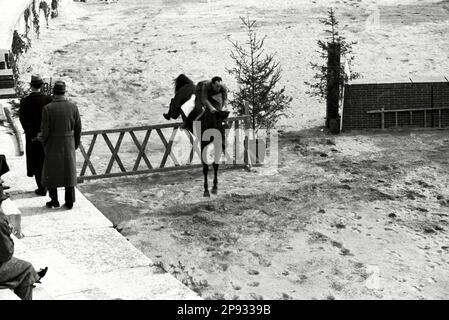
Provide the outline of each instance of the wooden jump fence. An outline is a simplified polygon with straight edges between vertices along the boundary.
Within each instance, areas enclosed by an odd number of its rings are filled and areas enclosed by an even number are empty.
[[[169,123],[163,124],[135,127],[113,129],[88,131],[82,132],[82,137],[90,137],[90,145],[84,145],[81,140],[79,150],[84,160],[78,175],[78,182],[82,183],[85,180],[89,180],[133,175],[187,169],[189,168],[202,167],[201,163],[194,164],[192,161],[196,152],[201,158],[201,152],[199,147],[194,141],[195,138],[185,130],[190,142],[190,149],[187,164],[181,164],[178,158],[173,154],[172,149],[174,140],[178,133],[183,131],[177,129],[182,123]],[[232,159],[227,151],[225,157],[225,165],[233,167],[249,167],[247,142],[250,119],[249,115],[227,118],[224,122],[235,132],[241,132],[237,129],[244,129],[245,134],[242,140],[239,134],[235,134],[234,141],[234,156]],[[111,156],[104,172],[100,172],[96,168],[92,156],[95,147],[99,137],[103,138],[111,154]],[[131,169],[126,169],[119,154],[120,148],[125,135],[129,135],[138,150],[137,156]],[[155,164],[150,161],[148,155],[147,146],[152,133],[155,133],[162,143],[164,149],[162,158],[159,163]],[[237,150],[243,150],[244,154],[243,164],[236,158],[239,156]],[[113,145],[109,136],[112,134],[118,134],[118,138],[115,145]],[[169,129],[172,128],[169,139],[163,134],[163,129]],[[140,142],[135,132],[144,132],[144,139]],[[112,172],[112,168],[116,162],[120,170],[119,172]],[[146,164],[143,169],[139,169],[142,161]],[[169,157],[172,161],[173,165],[166,164]]]

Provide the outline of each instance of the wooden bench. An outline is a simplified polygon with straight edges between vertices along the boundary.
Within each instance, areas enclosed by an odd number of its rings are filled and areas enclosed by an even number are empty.
[[[442,110],[449,110],[449,107],[426,108],[422,108],[398,109],[387,110],[383,107],[379,110],[375,110],[367,111],[368,114],[381,114],[381,129],[386,129],[385,122],[385,114],[391,113],[395,113],[395,128],[399,128],[399,120],[398,113],[409,113],[409,125],[412,126],[413,124],[413,112],[423,112],[423,128],[427,128],[427,111],[433,112],[438,111],[438,127],[435,124],[432,128],[437,127],[437,128],[442,128]]]

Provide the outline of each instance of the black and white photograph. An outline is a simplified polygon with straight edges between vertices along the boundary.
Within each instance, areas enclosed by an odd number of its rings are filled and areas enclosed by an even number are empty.
[[[173,318],[267,319],[276,316],[284,304],[302,300],[448,300],[449,292],[449,0],[0,0],[0,301],[9,300],[117,300],[176,301],[165,310]]]

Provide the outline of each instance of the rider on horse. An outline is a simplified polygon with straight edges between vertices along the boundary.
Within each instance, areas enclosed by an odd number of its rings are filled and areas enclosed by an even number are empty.
[[[184,129],[189,126],[191,122],[198,118],[198,115],[202,113],[204,107],[208,109],[212,114],[218,111],[226,110],[227,100],[227,90],[226,86],[222,83],[222,78],[216,76],[209,80],[202,81],[197,84],[195,94],[195,108],[188,116],[181,128]]]
[[[226,110],[228,100],[227,93],[228,91],[221,78],[217,76],[212,78],[211,80],[205,80],[200,82],[195,86],[191,80],[183,74],[180,74],[175,80],[175,97],[171,100],[169,112],[162,115],[168,120],[173,119],[177,119],[182,112],[181,106],[191,98],[194,93],[195,95],[195,105],[193,110],[187,115],[182,114],[184,123],[181,126],[182,129],[190,129],[193,121],[199,119],[207,108],[212,113],[216,113],[218,110],[217,118],[225,118],[229,115],[229,111]]]
[[[220,153],[225,152],[226,142],[226,125],[224,121],[229,115],[229,111],[226,110],[227,100],[227,89],[222,82],[221,77],[215,77],[210,80],[200,81],[196,87],[190,79],[181,73],[175,80],[175,96],[171,101],[168,113],[163,115],[167,120],[177,119],[181,114],[184,122],[180,127],[189,131],[201,142],[201,154],[200,156],[203,167],[204,181],[204,196],[209,197],[210,195],[208,187],[207,177],[209,169],[207,163],[203,157],[203,153],[206,147],[212,143],[215,143],[214,136],[204,139],[204,133],[210,129],[217,129],[221,134],[221,146],[214,146],[215,154],[215,159],[213,163],[214,173],[213,187],[211,192],[217,195],[218,185],[217,173],[218,171]],[[200,124],[200,131],[193,130],[193,121],[198,120]],[[195,101],[193,107],[193,94],[195,94]],[[190,107],[189,110],[184,107]]]

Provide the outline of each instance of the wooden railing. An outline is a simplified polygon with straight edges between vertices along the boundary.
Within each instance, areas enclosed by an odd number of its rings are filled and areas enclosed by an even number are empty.
[[[194,143],[195,139],[187,130],[177,130],[182,123],[168,123],[155,125],[101,130],[86,131],[82,133],[82,139],[79,148],[83,161],[78,177],[78,182],[82,182],[86,180],[133,175],[176,170],[202,166],[201,163],[192,163],[195,155],[202,156],[198,144]],[[226,151],[224,164],[238,167],[248,167],[248,153],[246,140],[249,138],[246,130],[244,130],[245,134],[242,141],[240,135],[235,133],[233,159]],[[190,150],[186,164],[181,164],[178,158],[172,152],[173,143],[176,137],[179,132],[185,132],[190,142]],[[111,155],[104,172],[100,172],[92,159],[92,156],[99,137],[102,137]],[[126,169],[119,153],[125,135],[129,135],[138,151],[134,163],[131,168]],[[162,142],[164,151],[161,159],[159,163],[155,164],[151,162],[148,155],[152,153],[147,148],[150,137],[153,132],[157,134],[160,143]],[[230,129],[239,134],[238,129],[248,129],[249,125],[249,116],[239,116],[230,118],[225,121]],[[237,159],[238,155],[237,150],[243,150],[244,154],[244,158],[243,163]],[[111,143],[110,134],[119,134],[115,144]],[[163,130],[172,128],[169,139],[164,135]],[[118,164],[119,172],[112,172],[113,164]],[[143,140],[139,140],[136,134],[138,132],[144,133]],[[84,144],[83,139],[90,136],[90,144]],[[172,159],[173,165],[167,165],[167,159]],[[142,161],[146,164],[143,169],[138,169],[141,165]]]
[[[429,108],[423,108],[403,109],[399,109],[385,110],[383,107],[379,110],[375,110],[367,111],[367,113],[372,114],[381,114],[381,129],[385,129],[385,113],[395,113],[395,127],[398,128],[399,126],[399,122],[398,113],[404,113],[408,112],[410,116],[409,117],[409,125],[412,126],[413,124],[413,112],[423,112],[423,118],[424,128],[428,127],[427,126],[427,112],[432,112],[432,116],[435,111],[438,111],[438,128],[442,128],[442,110],[449,110],[449,107]]]

